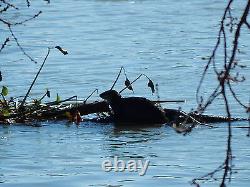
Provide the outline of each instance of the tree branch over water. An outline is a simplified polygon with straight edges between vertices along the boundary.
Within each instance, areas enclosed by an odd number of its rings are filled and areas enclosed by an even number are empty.
[[[26,52],[16,36],[12,28],[18,25],[23,25],[23,24],[32,20],[36,18],[41,14],[42,14],[42,11],[37,11],[39,12],[31,16],[20,21],[14,22],[15,21],[6,20],[8,19],[4,18],[4,15],[9,14],[15,14],[19,12],[20,12],[21,9],[17,7],[14,3],[10,3],[9,1],[5,0],[0,0],[0,8],[3,7],[5,8],[0,9],[0,24],[1,24],[9,31],[10,35],[10,37],[7,37],[5,41],[2,44],[0,49],[0,53],[6,47],[8,42],[10,42],[11,39],[13,39],[18,47],[25,56],[31,61],[37,63],[37,61]],[[26,6],[29,7],[30,7],[30,1],[26,0]],[[9,10],[14,8],[14,12],[10,12]]]
[[[229,30],[232,34],[234,25],[233,21],[238,19],[233,18],[231,12],[233,0],[229,0],[221,20],[219,33],[216,44],[208,61],[203,71],[202,76],[197,89],[196,96],[197,101],[199,105],[198,110],[199,113],[203,113],[209,105],[213,103],[218,96],[222,96],[224,102],[225,108],[226,113],[228,118],[231,118],[231,112],[230,105],[228,99],[228,94],[231,94],[235,100],[245,111],[249,112],[249,104],[245,104],[238,98],[235,90],[233,90],[232,83],[240,83],[246,80],[245,79],[244,76],[240,81],[238,76],[240,72],[237,72],[236,76],[232,76],[231,73],[237,66],[241,68],[238,64],[236,60],[237,53],[239,50],[238,45],[241,32],[244,25],[249,29],[250,27],[247,19],[249,12],[250,4],[250,0],[248,0],[245,6],[238,23],[237,23],[235,31],[233,35],[233,40],[232,49],[228,53],[228,41],[229,39],[226,33],[226,28],[225,21],[229,20],[228,26],[230,26]],[[199,182],[213,179],[218,180],[215,176],[216,173],[223,171],[223,173],[220,184],[220,187],[225,187],[227,182],[230,182],[232,173],[233,166],[232,161],[233,161],[232,150],[232,128],[231,123],[232,122],[228,121],[228,133],[226,151],[226,156],[224,162],[218,168],[211,172],[199,178],[193,179],[192,183],[200,187]],[[215,74],[216,74],[218,82],[218,86],[212,92],[206,101],[207,102],[203,102],[203,96],[200,96],[200,91],[204,81],[205,77],[208,73],[208,69],[212,66]],[[220,72],[216,66],[215,59],[218,53],[218,48],[222,45],[224,53],[224,63],[223,67]]]

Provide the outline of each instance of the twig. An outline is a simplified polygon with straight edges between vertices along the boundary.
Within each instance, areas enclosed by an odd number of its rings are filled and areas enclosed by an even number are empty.
[[[248,107],[247,106],[242,103],[244,102],[241,102],[239,98],[237,96],[232,87],[230,82],[228,82],[228,86],[231,93],[234,98],[238,103],[240,105],[244,108],[247,109]]]
[[[120,70],[113,84],[110,89],[111,91],[113,89],[119,78],[122,70],[123,69],[123,65],[120,69]]]
[[[84,104],[86,104],[87,100],[96,92],[98,93],[98,89],[96,89],[84,100]]]
[[[250,137],[250,99],[249,97],[249,102],[247,111],[248,115],[248,119],[249,125],[248,132],[247,136]]]
[[[231,147],[232,139],[232,134],[231,121],[229,120],[228,123],[228,134],[227,145],[226,158],[224,164],[224,172],[223,177],[221,182],[220,187],[224,187],[225,185],[225,180],[226,180],[228,175],[230,175],[229,181],[231,179],[232,169],[232,151]],[[222,85],[222,93],[225,104],[228,119],[230,119],[231,119],[231,115],[229,107],[228,99],[227,98],[225,89],[225,85]]]
[[[245,24],[248,28],[249,30],[250,28],[250,24],[246,21],[244,22]]]
[[[130,86],[132,86],[133,82],[134,83],[143,76],[146,77],[150,82],[151,80],[147,75],[142,73],[143,74],[141,74],[135,79],[130,83],[131,84],[126,86],[121,90],[118,92],[121,93],[125,90]]]
[[[0,49],[0,53],[1,52],[10,40],[9,38],[6,38]]]
[[[13,26],[14,25],[20,25],[30,21],[34,19],[39,16],[42,12],[43,11],[39,11],[39,12],[31,17],[20,22],[13,23],[9,24]]]
[[[217,50],[219,46],[221,37],[223,37],[224,43],[223,47],[224,49],[224,69],[218,75],[218,72],[214,72],[217,74],[219,84],[217,88],[213,92],[208,99],[205,106],[203,107],[203,111],[218,95],[222,95],[228,120],[228,129],[227,146],[226,157],[222,165],[212,172],[205,175],[206,179],[205,180],[209,179],[214,178],[214,174],[222,170],[223,170],[223,174],[221,182],[219,187],[224,187],[227,180],[230,182],[232,173],[232,165],[233,167],[232,160],[232,135],[231,116],[229,104],[226,93],[226,87],[229,87],[230,91],[234,98],[239,104],[245,108],[245,105],[239,100],[230,83],[231,79],[230,78],[230,72],[234,67],[235,59],[238,48],[238,42],[240,35],[241,29],[244,24],[249,28],[249,24],[247,22],[247,17],[249,13],[250,4],[250,0],[248,0],[240,20],[237,26],[234,36],[233,46],[231,52],[231,56],[227,62],[228,57],[227,50],[227,41],[226,34],[224,28],[224,22],[226,19],[226,15],[229,14],[231,23],[232,25],[231,6],[233,0],[230,0],[226,7],[221,21],[221,25],[217,41],[212,54],[203,72],[202,77],[199,83],[196,94],[196,99],[199,104],[200,102],[198,96],[203,81],[211,62],[211,59],[214,60]],[[204,177],[192,180],[194,185],[199,186],[198,181],[204,179]]]
[[[218,36],[217,42],[212,52],[212,55],[210,57],[208,62],[203,71],[203,73],[197,88],[196,93],[196,99],[198,103],[200,103],[199,99],[199,95],[198,97],[201,87],[201,86],[204,80],[206,74],[211,63],[212,62],[214,62],[214,60],[218,47],[219,47],[221,34],[223,32],[224,26],[224,21],[226,18],[226,16],[229,9],[230,11],[230,7],[233,2],[233,0],[230,0],[226,8],[225,9],[224,13],[221,20],[221,26],[219,31]],[[218,72],[215,67],[215,64],[213,65],[215,73],[218,75]]]
[[[15,6],[16,5],[10,3],[5,0],[0,0],[0,1],[9,6],[17,10],[19,9],[19,8]]]
[[[150,102],[157,103],[184,103],[187,101],[185,100],[158,100],[156,101],[152,101]]]
[[[57,105],[64,102],[68,101],[72,101],[70,100],[77,98],[77,96],[73,96],[64,100],[62,100],[58,102],[57,101],[45,103],[47,105],[55,105],[56,104]]]
[[[7,108],[8,106],[7,102],[3,94],[1,92],[2,99],[3,97],[3,102],[1,101],[2,104],[4,104]]]
[[[19,48],[23,53],[23,54],[27,57],[33,62],[37,63],[36,59],[35,61],[29,54],[28,55],[21,45],[18,40],[13,31],[11,27],[11,25],[8,25],[9,30],[16,43]]]
[[[21,103],[20,108],[22,109],[27,98],[30,92],[38,77],[47,59],[50,53],[50,48],[48,48],[48,51],[40,68],[35,77],[28,90],[24,98]]]
[[[126,86],[121,90],[118,92],[121,93],[125,90],[131,85],[137,81],[137,80],[141,78],[142,75],[143,77],[143,74],[140,74],[139,76],[130,83],[130,85]]]
[[[5,7],[1,10],[0,9],[0,13],[6,12],[9,8],[11,6],[8,5]]]
[[[30,7],[30,3],[29,0],[26,0],[27,6],[28,7]]]

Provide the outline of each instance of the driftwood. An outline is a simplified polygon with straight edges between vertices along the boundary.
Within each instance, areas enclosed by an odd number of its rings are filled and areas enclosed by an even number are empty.
[[[109,108],[108,104],[104,101],[95,101],[97,102],[89,103],[84,103],[66,107],[61,109],[55,109],[51,111],[46,111],[42,112],[39,118],[42,119],[66,119],[67,117],[66,113],[68,112],[71,114],[78,112],[82,115],[86,115],[95,113],[108,112],[109,112]]]
[[[60,102],[53,102],[45,104],[27,103],[24,106],[24,110],[22,111],[18,110],[10,115],[8,116],[1,116],[0,121],[3,123],[13,123],[34,121],[55,120],[61,120],[63,119],[77,122],[75,119],[76,115],[83,116],[90,114],[99,113],[110,112],[109,105],[104,101],[97,101],[89,103],[81,102],[75,102],[71,100],[73,97],[69,98]],[[189,113],[186,113],[183,111],[175,109],[164,109],[165,114],[168,119],[167,123],[174,124],[184,124],[194,123],[200,125],[205,125],[208,123],[234,121],[249,120],[242,118],[232,118],[228,119],[227,117],[199,114],[193,112]],[[98,118],[91,120],[97,122],[113,122],[113,118],[109,116],[104,119]],[[72,103],[65,103],[69,101]],[[88,120],[87,118],[82,120]]]

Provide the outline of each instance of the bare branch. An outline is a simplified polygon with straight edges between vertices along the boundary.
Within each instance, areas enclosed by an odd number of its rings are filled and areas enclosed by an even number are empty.
[[[32,62],[37,63],[37,61],[35,60],[28,54],[26,52],[23,48],[19,42],[12,29],[10,25],[8,25],[9,30],[16,43],[19,48],[23,53],[25,56],[29,58]]]
[[[7,5],[17,10],[20,9],[15,6],[15,5],[8,2],[4,0],[0,0],[2,2],[6,5]]]
[[[224,22],[226,18],[226,16],[228,12],[231,8],[230,9],[232,2],[233,4],[233,0],[230,0],[226,8],[225,9],[224,13],[221,20],[221,25],[218,35],[217,41],[210,57],[208,62],[203,71],[203,73],[197,88],[196,93],[196,99],[198,103],[200,102],[199,99],[199,93],[206,74],[208,70],[211,63],[212,61],[213,63],[214,70],[217,75],[219,74],[217,70],[216,69],[214,60],[215,56],[215,55],[220,44],[221,33],[223,32],[224,28]]]
[[[10,40],[9,38],[6,38],[0,49],[0,53],[1,52]]]
[[[35,77],[28,90],[20,106],[20,109],[22,109],[24,105],[26,100],[29,95],[30,92],[38,77],[47,59],[50,53],[50,49],[51,50],[49,47],[46,55],[40,68]]]
[[[1,18],[0,17],[0,22],[1,22],[6,25],[8,26],[12,24],[11,23]]]
[[[208,105],[211,104],[218,95],[222,95],[228,119],[231,119],[231,114],[228,100],[227,96],[227,92],[226,88],[228,87],[235,100],[245,109],[249,110],[249,105],[248,107],[240,101],[232,87],[231,81],[241,82],[244,81],[244,78],[240,81],[237,79],[238,75],[235,77],[231,77],[230,74],[231,70],[235,68],[235,60],[238,49],[238,43],[242,26],[245,25],[250,29],[250,26],[247,21],[247,17],[249,13],[250,5],[250,0],[247,0],[247,3],[243,11],[242,15],[234,33],[232,51],[231,49],[229,61],[228,59],[227,44],[227,38],[225,30],[224,23],[226,19],[226,15],[229,14],[231,29],[233,24],[232,22],[233,20],[231,13],[231,5],[234,0],[230,0],[226,8],[225,9],[224,14],[221,21],[220,29],[217,41],[211,56],[204,70],[199,84],[197,89],[196,96],[197,102],[201,104],[199,100],[199,93],[202,83],[203,85],[204,78],[207,73],[207,71],[211,64],[212,59],[214,61],[218,47],[219,47],[221,38],[223,38],[224,43],[223,47],[224,51],[224,68],[219,74],[216,72],[218,79],[219,84],[216,88],[208,98],[206,103],[201,108],[203,112]],[[231,123],[232,122],[228,121],[228,130],[227,147],[226,156],[223,164],[219,166],[216,170],[207,174],[202,177],[195,179],[192,182],[194,185],[199,186],[198,181],[207,180],[214,178],[215,173],[219,172],[219,171],[223,170],[223,174],[221,182],[219,187],[225,187],[225,183],[231,180],[232,170],[233,165],[232,162],[232,130]],[[232,31],[230,28],[230,32]]]
[[[244,23],[248,28],[249,29],[250,29],[250,25],[246,20]]]
[[[5,7],[1,10],[0,9],[0,13],[6,12],[10,7],[9,5],[5,5],[7,6]]]
[[[241,102],[239,98],[237,96],[235,92],[232,87],[231,83],[229,82],[228,81],[228,86],[231,93],[234,98],[240,105],[246,109],[249,108],[247,106],[242,103],[244,102]]]
[[[28,0],[26,0],[27,7],[30,7],[30,1]]]
[[[32,16],[32,17],[22,21],[20,22],[10,24],[12,25],[20,25],[32,20],[39,16],[42,12],[43,11],[39,11],[38,13]]]

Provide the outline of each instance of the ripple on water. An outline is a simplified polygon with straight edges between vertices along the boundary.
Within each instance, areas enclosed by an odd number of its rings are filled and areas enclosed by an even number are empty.
[[[81,1],[71,1],[61,0],[60,3],[52,2],[49,6],[39,2],[32,2],[44,11],[43,15],[38,19],[27,24],[23,27],[15,27],[15,32],[28,53],[35,57],[40,65],[48,46],[60,45],[68,50],[69,55],[65,56],[53,50],[30,96],[35,97],[43,94],[46,88],[50,88],[52,100],[58,92],[62,99],[74,95],[84,98],[96,88],[102,91],[110,88],[120,67],[124,66],[131,81],[140,73],[146,73],[155,83],[159,83],[159,93],[162,99],[184,99],[188,101],[180,107],[188,111],[196,107],[195,92],[203,68],[207,60],[201,60],[208,56],[216,40],[219,21],[226,2],[211,1],[205,0],[183,1],[165,0],[153,1],[115,1],[111,0]],[[185,136],[178,134],[172,129],[166,126],[147,128],[120,128],[111,124],[82,123],[78,126],[61,121],[62,122],[44,122],[38,127],[21,125],[7,126],[0,126],[0,182],[3,187],[16,187],[50,186],[54,187],[107,186],[188,186],[191,180],[215,169],[221,164],[224,158],[227,132],[227,124],[216,124],[217,128],[211,129],[205,128],[197,128],[190,134]],[[3,84],[8,85],[10,96],[24,95],[40,66],[28,61],[11,42],[1,53],[1,70],[3,74]],[[249,140],[246,136],[247,130],[242,128],[234,128],[238,125],[249,125],[244,123],[237,123],[233,129],[233,148],[235,169],[237,173],[233,174],[232,186],[249,186]],[[115,155],[127,161],[131,159],[140,160],[150,160],[149,168],[145,176],[140,176],[135,172],[104,172],[101,167],[102,160],[113,159]],[[135,95],[156,99],[147,88],[147,80],[141,79],[134,86]],[[249,83],[243,83],[246,85],[237,87],[242,93],[242,98],[248,101],[249,93]],[[220,103],[208,109],[209,113],[218,114],[224,112],[224,106]],[[241,41],[241,51],[247,51],[249,44],[249,35],[241,34],[247,37]],[[209,79],[205,81],[204,91],[207,92],[215,86]],[[238,106],[230,100],[233,109],[237,115],[243,115]],[[6,30],[1,29],[1,38],[8,37]],[[123,79],[116,84],[116,89],[123,87]],[[166,107],[179,108],[176,104],[167,104]],[[215,186],[215,184],[208,182],[205,186]],[[242,59],[248,59],[247,54],[243,54]],[[246,78],[249,79],[248,69],[246,68]],[[208,77],[213,79],[213,74],[209,72]],[[247,65],[247,60],[241,62]],[[92,98],[98,99],[98,94]],[[128,91],[123,95],[130,95]]]

